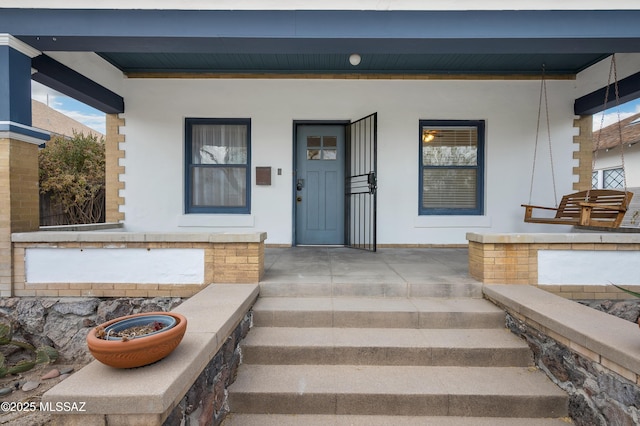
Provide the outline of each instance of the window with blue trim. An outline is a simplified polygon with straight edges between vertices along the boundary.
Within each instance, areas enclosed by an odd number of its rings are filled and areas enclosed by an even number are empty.
[[[483,215],[484,165],[484,121],[452,120],[421,120],[419,124],[420,128],[420,176],[419,215]]]
[[[250,119],[206,119],[186,118],[185,123],[185,187],[185,213],[250,213],[250,186],[251,182],[250,165],[250,145],[251,124]]]

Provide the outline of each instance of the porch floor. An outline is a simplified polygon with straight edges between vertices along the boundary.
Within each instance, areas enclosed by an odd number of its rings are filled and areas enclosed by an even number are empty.
[[[401,297],[482,297],[480,282],[470,277],[468,270],[468,250],[464,248],[384,248],[374,252],[341,247],[294,247],[290,248],[265,248],[265,275],[260,283],[262,296],[378,296]]]

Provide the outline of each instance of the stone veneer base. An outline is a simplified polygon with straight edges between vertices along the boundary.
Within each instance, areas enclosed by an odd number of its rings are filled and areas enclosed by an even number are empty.
[[[224,403],[215,399],[226,393],[217,384],[218,390],[202,389],[202,374],[218,376],[227,387],[233,379],[231,371],[240,358],[234,360],[233,354],[224,354],[225,350],[235,353],[238,342],[237,328],[248,330],[250,310],[258,296],[259,288],[258,284],[227,285],[223,284],[212,284],[173,310],[186,316],[188,323],[185,335],[181,343],[169,356],[154,364],[134,369],[115,369],[94,361],[52,388],[43,395],[42,401],[52,406],[67,403],[82,403],[84,412],[53,412],[53,423],[66,426],[81,425],[85,426],[122,425],[160,425],[166,420],[171,424],[179,424],[179,420],[188,417],[199,417],[204,410],[213,413],[205,423],[210,425],[214,418],[221,419],[224,415],[220,408]],[[192,392],[199,392],[208,397],[198,413],[192,416],[199,406],[187,408],[186,403],[197,401]],[[224,346],[230,339],[235,341],[231,346]],[[222,367],[226,372],[214,371]],[[215,377],[210,377],[211,382],[215,382]]]
[[[528,285],[484,285],[483,290],[485,296],[507,312],[507,327],[526,340],[534,353],[536,363],[555,383],[569,394],[569,413],[576,425],[637,424],[640,413],[638,402],[640,398],[640,354],[638,343],[640,339],[638,325],[626,320],[607,314]]]

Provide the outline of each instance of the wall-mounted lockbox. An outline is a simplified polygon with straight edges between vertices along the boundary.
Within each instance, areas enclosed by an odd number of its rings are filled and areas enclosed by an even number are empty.
[[[256,185],[271,185],[271,167],[256,167],[256,174],[255,172],[256,180]]]

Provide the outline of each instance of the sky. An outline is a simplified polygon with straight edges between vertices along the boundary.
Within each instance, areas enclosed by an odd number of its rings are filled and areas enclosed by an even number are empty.
[[[104,113],[74,99],[62,94],[39,83],[32,80],[32,98],[47,105],[51,108],[91,128],[103,134],[106,134],[106,117]]]
[[[46,104],[50,107],[103,134],[106,134],[105,114],[89,106],[67,96],[53,90],[39,83],[32,81],[32,98]],[[593,130],[596,131],[616,122],[619,114],[621,120],[635,114],[640,113],[640,99],[637,99],[620,105],[619,109],[615,107],[608,110],[604,111],[604,121],[602,121],[602,113],[595,114],[593,118]]]
[[[620,120],[622,120],[633,115],[640,113],[640,99],[638,99],[622,104],[621,104],[619,108],[614,107],[604,111],[604,120],[602,119],[603,113],[594,114],[593,119],[593,130],[596,131],[615,123],[618,121],[618,114]]]

